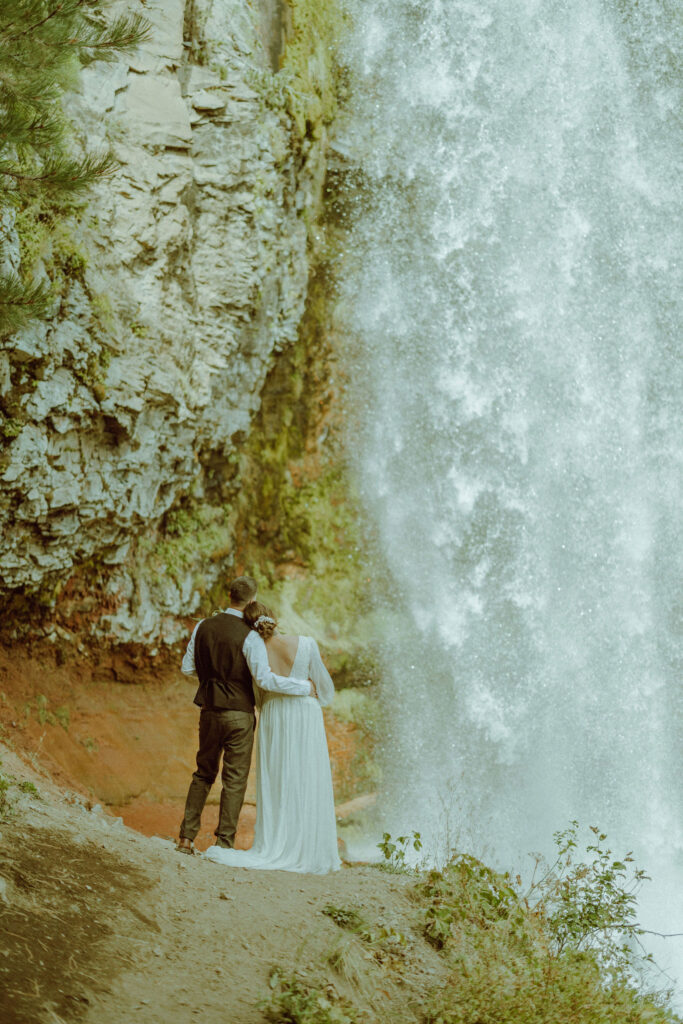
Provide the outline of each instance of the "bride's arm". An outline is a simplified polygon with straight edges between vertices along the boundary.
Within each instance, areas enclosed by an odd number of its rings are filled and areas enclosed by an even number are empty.
[[[311,678],[315,684],[319,701],[324,706],[330,704],[333,698],[335,690],[332,679],[323,662],[320,653],[317,643],[314,638],[311,638],[311,652],[309,669],[309,673]]]
[[[278,675],[273,672],[268,662],[267,651],[263,638],[253,629],[245,639],[243,646],[243,652],[254,682],[261,689],[278,693],[302,696],[309,696],[312,691],[311,683],[307,680]]]
[[[196,675],[195,656],[195,638],[202,620],[195,625],[182,660],[181,669],[182,673],[188,675]]]

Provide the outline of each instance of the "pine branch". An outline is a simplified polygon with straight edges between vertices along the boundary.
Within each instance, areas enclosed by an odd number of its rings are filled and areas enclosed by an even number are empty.
[[[0,274],[0,337],[4,337],[24,327],[34,319],[45,317],[49,312],[53,299],[50,288],[45,282],[25,285],[16,274]]]
[[[0,155],[5,147],[11,146],[16,150],[28,148],[38,151],[54,147],[64,137],[64,119],[51,111],[39,111],[29,112],[13,103],[6,105],[4,118],[0,122]],[[0,85],[0,98],[3,91]]]
[[[119,53],[130,53],[149,37],[151,27],[144,17],[138,14],[118,16],[111,25],[101,25],[85,19],[81,29],[81,37],[61,44],[46,44],[70,46],[77,50],[81,61],[85,65],[98,61],[114,60]]]
[[[50,12],[39,20],[29,25],[23,30],[12,35],[0,34],[0,42],[9,42],[33,34],[39,29],[54,18],[59,16],[67,20],[73,17],[79,9],[83,7],[87,0],[60,0]],[[42,4],[34,4],[34,7],[42,7]]]
[[[55,210],[72,196],[82,193],[97,180],[112,173],[118,165],[111,153],[74,156],[69,150],[70,132],[61,108],[61,95],[76,85],[80,66],[115,59],[119,54],[132,51],[149,36],[151,25],[139,13],[107,17],[108,0],[0,0],[0,209],[21,205],[37,196],[43,210]],[[0,337],[23,327],[33,319],[50,315],[51,294],[49,285],[26,283],[15,273],[0,273]]]
[[[57,191],[79,192],[87,188],[96,180],[112,173],[119,164],[110,152],[103,155],[88,154],[82,158],[55,156],[48,157],[37,173],[29,173],[8,162],[0,161],[0,183],[4,177],[14,182],[17,189],[26,192],[48,191],[52,192]]]
[[[151,26],[141,14],[120,15],[109,23],[81,10],[85,0],[74,0],[69,10],[65,10],[66,4],[61,4],[47,16],[20,32],[10,35],[0,36],[0,49],[4,62],[18,59],[22,51],[29,45],[45,47],[54,52],[76,53],[85,65],[99,60],[103,61],[110,60],[117,53],[129,53],[149,37]],[[53,18],[59,15],[59,23],[54,25],[55,31],[46,32],[40,31]]]

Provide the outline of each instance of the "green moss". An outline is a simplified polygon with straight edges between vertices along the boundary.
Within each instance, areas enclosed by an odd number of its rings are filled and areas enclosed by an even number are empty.
[[[13,440],[21,431],[23,426],[23,422],[21,419],[14,417],[6,417],[0,414],[0,435],[7,440]]]
[[[56,272],[60,274],[64,279],[75,279],[83,282],[85,270],[88,264],[88,257],[83,247],[75,237],[74,233],[76,226],[67,222],[63,222],[54,227],[52,234],[52,262]]]
[[[75,232],[85,209],[85,202],[82,197],[62,197],[58,200],[43,195],[26,200],[15,214],[15,227],[18,236],[20,257],[20,273],[24,281],[31,281],[39,261],[43,261],[49,276],[53,279],[56,274],[66,278],[81,277],[87,264],[87,256],[81,244],[75,240]]]
[[[250,568],[263,582],[261,595],[274,603],[288,629],[314,632],[336,664],[356,660],[368,632],[359,621],[367,611],[363,601],[362,529],[358,505],[348,471],[340,433],[342,399],[329,324],[329,281],[324,267],[319,266],[310,279],[307,305],[296,343],[277,355],[263,388],[261,406],[252,424],[248,439],[239,451],[238,474],[225,496],[236,509],[237,564]]]
[[[349,32],[348,17],[339,0],[289,0],[292,17],[292,29],[286,44],[282,67],[289,79],[287,94],[287,106],[301,138],[319,138],[324,127],[331,124],[337,112],[338,98],[342,81],[342,73],[337,60],[339,42]]]
[[[146,559],[152,571],[166,573],[179,585],[189,569],[197,568],[196,587],[203,594],[206,590],[201,567],[203,563],[222,560],[232,549],[232,529],[229,515],[224,508],[201,502],[195,502],[188,498],[167,513],[161,525],[157,537],[139,542],[139,554]]]
[[[106,293],[97,292],[90,290],[91,325],[95,331],[107,333],[111,333],[115,324],[115,318],[114,311],[111,299]],[[108,366],[111,355],[110,350],[102,349],[101,361],[106,360],[106,366],[103,361],[104,370]]]
[[[45,210],[39,201],[33,201],[17,212],[15,220],[15,226],[19,241],[20,265],[20,273],[23,280],[28,281],[32,279],[38,261],[44,257],[49,250],[51,233],[53,224],[52,216]]]

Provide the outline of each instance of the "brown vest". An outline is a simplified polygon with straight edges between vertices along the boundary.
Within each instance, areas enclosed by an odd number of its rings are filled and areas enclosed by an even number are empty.
[[[218,710],[254,711],[254,699],[251,674],[242,651],[244,641],[250,630],[241,618],[225,613],[219,613],[200,622],[195,638],[195,647],[194,651],[195,665],[200,684],[194,699],[196,705]]]

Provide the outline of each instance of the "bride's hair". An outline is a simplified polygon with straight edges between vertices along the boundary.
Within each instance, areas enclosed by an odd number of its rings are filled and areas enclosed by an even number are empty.
[[[264,640],[269,639],[274,633],[277,625],[277,621],[275,615],[272,610],[263,604],[257,601],[251,601],[245,607],[243,613],[245,623],[252,629],[259,633]]]

